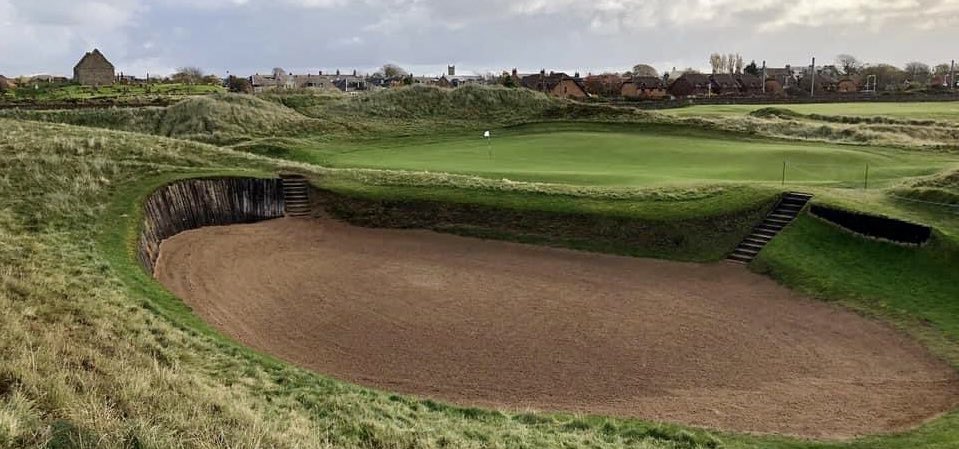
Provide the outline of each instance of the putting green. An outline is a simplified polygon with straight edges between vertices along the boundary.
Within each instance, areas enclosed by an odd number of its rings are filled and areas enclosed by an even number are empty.
[[[416,170],[470,174],[494,178],[596,185],[642,186],[731,182],[781,182],[785,162],[787,184],[813,184],[840,187],[862,187],[868,166],[870,187],[886,186],[902,178],[930,174],[959,163],[959,155],[927,154],[899,149],[738,139],[692,131],[682,133],[633,127],[593,127],[586,125],[536,125],[494,132],[492,142],[486,142],[479,134],[430,142],[415,139],[409,142],[373,143],[331,155],[327,162],[335,166]]]

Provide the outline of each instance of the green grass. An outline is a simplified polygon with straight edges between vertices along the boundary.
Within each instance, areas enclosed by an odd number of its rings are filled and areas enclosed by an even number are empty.
[[[109,86],[96,87],[73,84],[52,84],[40,83],[35,86],[29,85],[10,90],[0,95],[0,100],[13,101],[55,102],[90,100],[147,99],[158,97],[171,97],[175,98],[216,93],[226,91],[222,86],[206,85],[192,85],[175,83],[140,85],[131,85],[117,84]]]
[[[835,116],[883,116],[904,119],[922,119],[959,122],[959,102],[857,102],[849,103],[795,104],[786,104],[781,107],[803,114],[817,114]],[[665,110],[665,113],[681,116],[743,116],[770,105],[701,105],[675,109]]]
[[[494,139],[489,143],[476,134],[431,140],[421,139],[392,139],[382,142],[365,142],[360,145],[337,148],[333,145],[314,156],[318,162],[340,167],[355,167],[461,173],[501,179],[592,185],[644,187],[712,183],[774,183],[782,180],[784,161],[786,165],[786,181],[792,185],[827,185],[841,187],[863,186],[867,164],[872,187],[885,187],[904,178],[935,173],[949,164],[959,164],[959,155],[923,153],[886,148],[801,143],[737,138],[709,132],[692,132],[676,127],[654,127],[639,125],[544,124],[494,130]]]

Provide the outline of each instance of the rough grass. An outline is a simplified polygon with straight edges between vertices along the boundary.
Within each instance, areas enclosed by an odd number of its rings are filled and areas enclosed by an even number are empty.
[[[73,84],[60,84],[38,83],[34,89],[34,85],[26,84],[18,88],[9,90],[0,94],[0,101],[28,101],[32,103],[41,102],[80,102],[90,100],[109,100],[122,103],[133,103],[163,99],[175,99],[199,95],[226,92],[222,86],[208,85],[193,85],[176,83],[141,85],[131,85],[117,84],[109,86],[96,87]]]
[[[929,120],[954,122],[959,122],[959,101],[951,102],[866,102],[844,103],[790,104],[782,107],[800,114],[816,114],[825,116],[874,117],[878,116],[910,120]],[[668,110],[669,114],[681,116],[743,116],[753,111],[767,107],[762,105],[700,105]]]

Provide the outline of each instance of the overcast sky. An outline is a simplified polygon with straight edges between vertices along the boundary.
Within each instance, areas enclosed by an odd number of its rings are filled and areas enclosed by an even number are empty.
[[[359,69],[364,72],[391,61],[417,74],[440,73],[448,63],[457,65],[459,73],[499,71],[517,66],[522,71],[537,71],[541,68],[595,73],[626,69],[637,63],[648,63],[659,69],[693,67],[706,69],[710,52],[739,52],[748,60],[767,61],[770,66],[807,64],[811,56],[830,63],[838,53],[850,53],[868,62],[884,61],[900,65],[916,59],[933,64],[959,59],[959,0],[397,0],[0,0],[0,75],[69,74],[80,56],[94,47],[101,49],[120,71],[133,75],[166,74],[181,66],[198,66],[209,72],[245,75],[268,72],[277,65],[293,73]]]

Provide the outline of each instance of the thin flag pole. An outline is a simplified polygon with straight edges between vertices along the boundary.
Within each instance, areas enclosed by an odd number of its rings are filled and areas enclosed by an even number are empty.
[[[492,160],[493,155],[492,154],[491,139],[491,135],[490,131],[486,131],[483,136],[486,141],[487,141],[488,155],[488,160]]]
[[[785,184],[786,172],[786,160],[783,161],[782,178],[782,186],[786,185]]]

